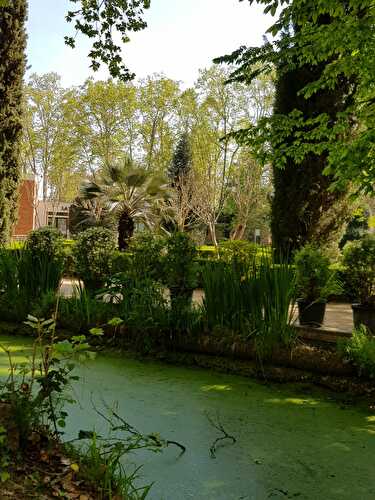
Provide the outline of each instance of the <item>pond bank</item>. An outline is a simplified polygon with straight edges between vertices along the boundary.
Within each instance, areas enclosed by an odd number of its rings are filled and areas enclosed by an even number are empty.
[[[169,342],[156,342],[146,354],[138,349],[139,343],[139,338],[132,338],[120,329],[118,336],[119,346],[112,349],[106,344],[97,346],[97,350],[108,349],[113,352],[120,351],[130,352],[137,357],[157,360],[177,365],[196,366],[253,378],[278,382],[308,382],[338,392],[345,392],[353,396],[363,396],[369,398],[375,398],[375,380],[357,376],[357,368],[343,359],[338,353],[335,344],[323,346],[309,345],[298,340],[292,350],[281,347],[274,349],[270,357],[264,362],[259,361],[253,342],[243,340],[237,336],[228,336],[202,335],[197,338],[180,336],[173,339],[173,344]],[[0,322],[0,335],[21,336],[29,331],[26,325],[4,322]],[[60,336],[68,339],[72,333],[65,331],[60,331]]]

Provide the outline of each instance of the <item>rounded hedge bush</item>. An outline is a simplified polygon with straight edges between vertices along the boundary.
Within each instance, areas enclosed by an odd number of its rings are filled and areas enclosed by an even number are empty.
[[[27,238],[25,247],[33,257],[44,257],[51,260],[63,260],[64,254],[64,236],[55,228],[46,226],[31,232],[30,233]]]
[[[90,228],[80,233],[73,249],[73,254],[76,273],[80,279],[82,279],[86,288],[91,292],[95,291],[103,286],[110,275],[112,270],[112,265],[116,247],[115,235],[110,229],[99,228]]]

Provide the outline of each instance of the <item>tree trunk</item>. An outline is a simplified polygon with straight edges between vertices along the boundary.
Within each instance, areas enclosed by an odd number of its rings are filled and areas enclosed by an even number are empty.
[[[310,154],[299,164],[289,158],[284,169],[273,167],[274,181],[274,194],[272,202],[271,225],[273,245],[279,255],[290,256],[293,251],[310,242],[324,246],[339,243],[346,222],[348,206],[346,191],[329,191],[334,178],[323,173],[327,163],[327,158],[325,154],[318,155]],[[286,115],[294,109],[301,110],[306,120],[320,113],[328,113],[334,121],[338,113],[344,109],[350,98],[350,83],[343,78],[342,84],[337,89],[320,91],[307,100],[298,92],[309,83],[315,81],[320,77],[324,66],[306,66],[286,73],[281,70],[277,75],[274,115]]]
[[[0,5],[0,130],[0,244],[7,242],[11,234],[12,227],[17,217],[18,188],[20,176],[20,150],[19,143],[22,130],[22,90],[25,65],[25,51],[26,43],[25,24],[27,12],[27,0],[13,0],[5,7]]]
[[[246,224],[237,224],[235,228],[233,230],[230,236],[230,239],[233,240],[243,240],[244,238],[245,233],[246,229]]]
[[[129,213],[123,212],[120,217],[118,224],[118,246],[120,251],[125,251],[129,245],[129,241],[133,235],[135,227],[132,217],[127,214]]]
[[[209,232],[210,238],[214,246],[217,247],[218,245],[216,233],[216,226],[214,222],[213,224],[209,224],[208,228]]]

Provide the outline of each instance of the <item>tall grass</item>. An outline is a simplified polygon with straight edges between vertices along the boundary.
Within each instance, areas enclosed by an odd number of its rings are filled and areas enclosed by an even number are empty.
[[[81,283],[73,287],[73,297],[60,299],[58,315],[58,324],[75,332],[85,332],[90,327],[106,323],[114,314],[113,304],[107,303],[102,300],[95,297],[88,291],[84,287]]]
[[[37,256],[33,255],[29,250],[23,249],[14,249],[0,248],[0,309],[3,319],[15,321],[23,321],[34,305],[46,294],[56,293],[59,287],[63,272],[63,261],[50,259],[43,255]]]
[[[209,330],[220,328],[254,339],[260,356],[265,356],[278,342],[289,346],[294,338],[293,320],[294,298],[294,272],[292,266],[285,261],[275,265],[268,255],[258,259],[253,258],[246,262],[234,259],[229,263],[223,263],[214,267],[206,267],[203,272],[203,285],[205,296],[203,302],[204,319]]]

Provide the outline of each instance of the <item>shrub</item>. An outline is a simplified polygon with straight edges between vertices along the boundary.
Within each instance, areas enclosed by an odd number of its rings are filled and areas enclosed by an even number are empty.
[[[355,292],[356,298],[362,304],[375,306],[375,234],[369,234],[360,240],[347,243],[344,248],[343,253],[343,263],[347,271],[347,278]]]
[[[365,327],[363,325],[362,327],[353,331],[352,337],[347,341],[339,343],[339,351],[356,366],[360,375],[370,376],[371,378],[375,377],[375,337],[368,333]]]
[[[311,303],[327,299],[329,295],[341,292],[341,288],[335,278],[335,273],[330,268],[330,262],[327,256],[321,250],[310,244],[308,244],[295,253],[294,260],[296,275],[296,292],[299,298]]]
[[[27,238],[25,248],[29,250],[32,257],[37,258],[41,256],[45,257],[51,260],[63,260],[64,254],[64,239],[60,232],[56,229],[48,226],[30,232]]]
[[[248,241],[240,240],[228,240],[221,243],[219,247],[219,252],[220,258],[224,261],[229,263],[234,261],[249,264],[253,262],[256,256],[259,247],[254,243]]]
[[[134,333],[146,333],[149,331],[159,332],[166,327],[166,320],[167,304],[160,284],[150,279],[135,279],[124,277],[122,293],[123,298],[119,305],[119,314],[124,321],[124,324]]]
[[[197,286],[198,280],[198,267],[195,261],[197,253],[194,243],[186,233],[176,232],[166,240],[166,254],[164,260],[164,270],[166,283],[170,291],[171,307],[173,314],[177,315],[186,309],[191,308],[193,290]]]
[[[165,278],[168,286],[172,289],[180,290],[181,292],[194,289],[196,287],[197,279],[197,266],[195,260],[197,253],[194,243],[186,233],[176,232],[166,240],[166,253],[164,259],[164,268]]]
[[[19,272],[20,286],[29,288],[32,295],[36,298],[51,291],[56,291],[59,287],[65,264],[64,239],[60,232],[56,229],[51,227],[44,227],[33,231],[29,234],[22,252],[20,262],[21,268]]]
[[[216,247],[212,245],[204,245],[197,247],[197,253],[199,258],[206,259],[216,259],[218,256],[218,251]]]
[[[131,268],[132,264],[132,255],[130,252],[126,251],[122,251],[115,250],[113,255],[112,266],[112,272],[113,274],[122,273],[128,273]]]
[[[73,251],[77,276],[83,280],[85,286],[90,293],[103,287],[112,270],[112,265],[116,244],[114,235],[111,230],[103,228],[91,228],[80,233]]]
[[[164,262],[163,255],[165,247],[165,239],[150,233],[141,233],[132,239],[129,247],[129,251],[131,254],[131,267],[130,271],[134,278],[143,279],[148,279],[158,281],[163,281],[163,268]]]

